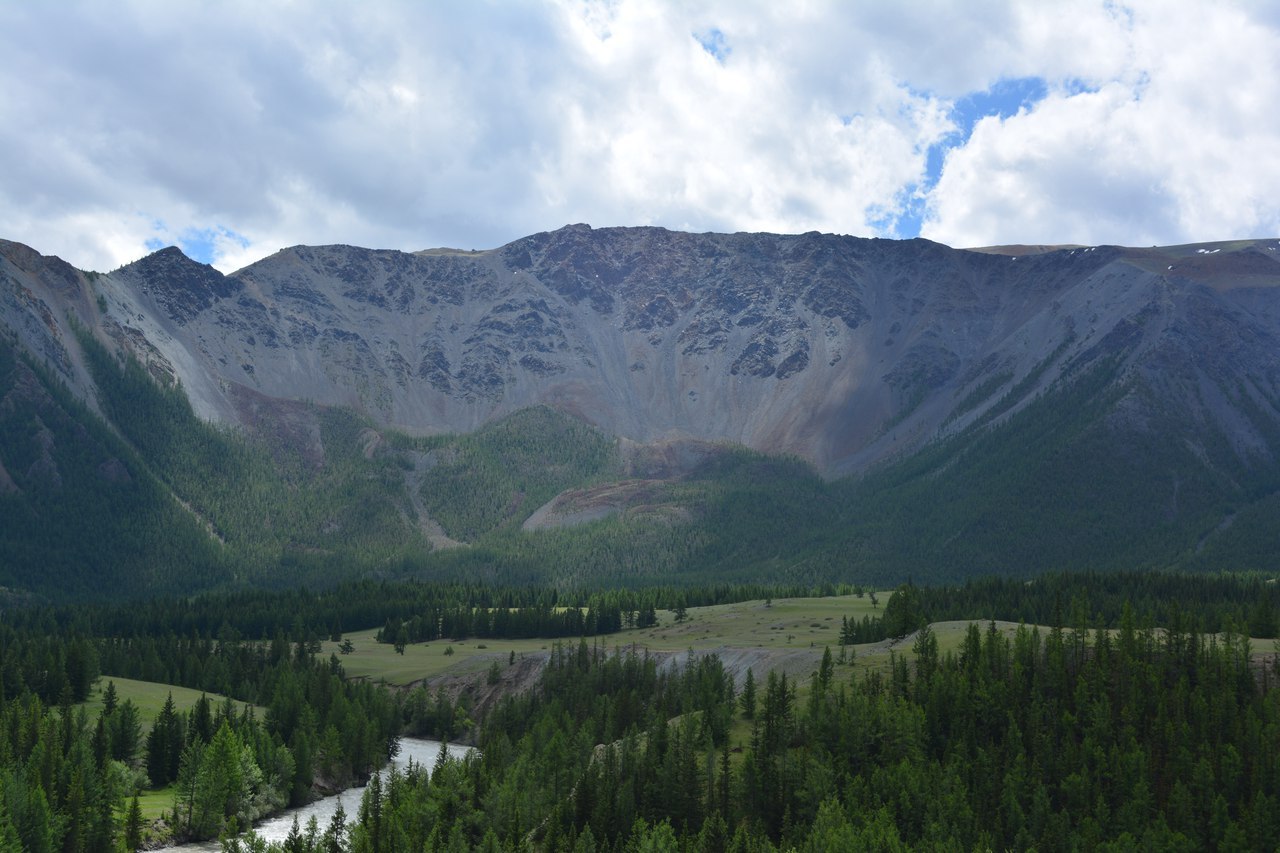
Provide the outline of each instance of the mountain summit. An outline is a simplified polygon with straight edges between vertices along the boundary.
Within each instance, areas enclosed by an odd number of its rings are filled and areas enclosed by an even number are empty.
[[[77,385],[64,318],[68,313],[183,386],[200,416],[251,427],[279,400],[354,407],[384,425],[416,434],[471,430],[530,405],[547,404],[633,442],[730,441],[766,452],[800,455],[831,476],[850,473],[983,422],[1002,418],[1104,355],[1119,357],[1125,375],[1140,380],[1111,413],[1138,428],[1156,400],[1220,430],[1242,454],[1271,452],[1266,434],[1275,415],[1280,304],[1280,244],[1273,240],[1153,249],[1078,247],[1024,254],[960,251],[919,239],[904,242],[825,235],[685,234],[654,228],[593,229],[578,224],[485,252],[429,251],[414,254],[339,246],[289,248],[227,277],[168,248],[92,281],[14,244],[3,244],[4,320],[37,353],[53,354],[63,377]]]
[[[224,580],[239,571],[221,549],[248,535],[256,560],[309,560],[351,548],[358,530],[366,554],[407,542],[438,548],[632,513],[672,532],[651,537],[665,572],[691,561],[713,572],[784,570],[814,577],[958,576],[979,571],[1029,572],[1089,565],[1262,565],[1280,500],[1280,240],[1255,240],[1158,248],[1017,246],[964,251],[933,243],[823,235],[709,234],[573,225],[479,253],[441,249],[412,253],[334,246],[289,248],[228,276],[168,248],[107,274],[85,273],[19,244],[0,241],[0,500],[20,501],[34,524],[72,512],[53,496],[77,483],[102,496],[152,484],[176,498],[155,520],[179,506],[214,545],[209,557]],[[248,436],[324,478],[325,497],[300,505],[286,525],[263,491],[228,482],[223,498],[197,494],[225,461],[218,432],[194,444],[181,422],[187,403],[200,419]],[[828,483],[782,463],[750,474],[711,461],[732,445],[806,460]],[[24,565],[67,558],[20,537],[7,554]],[[672,492],[657,484],[698,472],[699,489]],[[270,482],[286,497],[302,476],[291,468]],[[246,456],[236,476],[268,476]],[[104,416],[115,431],[87,427],[90,410]],[[639,527],[610,533],[631,548]],[[478,444],[439,444],[479,430]]]

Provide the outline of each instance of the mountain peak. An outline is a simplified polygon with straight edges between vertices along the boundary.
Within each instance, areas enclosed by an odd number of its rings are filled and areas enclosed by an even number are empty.
[[[1280,337],[1280,270],[1273,240],[1154,249],[1107,247],[1006,247],[998,253],[957,250],[923,240],[894,241],[825,234],[692,234],[651,227],[596,228],[580,223],[518,239],[496,250],[404,252],[337,245],[292,247],[227,277],[170,246],[119,270],[101,285],[145,296],[126,312],[136,335],[163,329],[172,339],[152,341],[205,411],[239,422],[247,399],[352,406],[380,423],[418,433],[469,431],[527,406],[549,404],[632,441],[733,441],[762,451],[797,453],[829,475],[857,471],[966,428],[999,421],[1103,355],[1121,358],[1129,372],[1167,375],[1174,360],[1190,375],[1211,368],[1224,375],[1267,355],[1239,353],[1240,346]],[[1259,442],[1250,421],[1214,404],[1207,412],[1247,447]],[[1183,363],[1188,339],[1206,347],[1215,333],[1240,342]],[[1231,333],[1197,327],[1212,320]],[[1232,365],[1213,365],[1230,348]]]
[[[390,497],[396,519],[412,506],[417,530],[470,542],[482,529],[461,517],[440,522],[457,496],[472,493],[468,471],[473,465],[442,444],[382,441],[385,429],[414,434],[476,433],[497,443],[477,458],[512,468],[511,450],[524,454],[508,493],[479,502],[528,519],[540,503],[558,518],[599,518],[599,512],[651,518],[656,506],[664,524],[695,522],[704,510],[667,506],[657,486],[640,481],[553,502],[569,480],[555,480],[557,465],[585,448],[582,431],[537,428],[538,417],[508,418],[541,405],[597,427],[596,448],[657,448],[649,454],[673,464],[632,466],[626,477],[708,476],[729,458],[700,450],[735,445],[803,458],[828,479],[878,470],[855,487],[866,498],[833,526],[806,532],[807,515],[832,519],[842,500],[804,503],[817,485],[775,487],[759,468],[736,474],[760,514],[735,532],[794,514],[775,554],[801,552],[817,541],[829,550],[810,566],[841,566],[853,555],[864,566],[901,573],[904,565],[1018,570],[1084,565],[1096,556],[1098,543],[1125,543],[1114,563],[1171,562],[1251,531],[1275,530],[1274,494],[1280,493],[1280,242],[1256,240],[1166,248],[1007,247],[1005,253],[961,251],[923,240],[891,241],[822,234],[690,234],[655,228],[570,227],[539,233],[490,251],[411,253],[338,246],[289,248],[227,277],[170,246],[115,272],[63,279],[55,261],[0,243],[0,334],[63,375],[83,400],[113,393],[81,366],[104,356],[69,328],[72,314],[96,341],[137,356],[156,378],[182,390],[198,415],[267,438],[273,453],[302,458],[310,471],[343,454],[376,456],[379,446],[398,447],[391,477],[403,476],[402,498]],[[0,465],[24,497],[52,423],[16,405],[25,398],[0,384],[0,422],[8,415],[21,441],[0,448]],[[93,467],[92,483],[124,486],[114,467]],[[354,521],[315,540],[327,549],[364,523]],[[523,480],[551,476],[557,485],[535,495]],[[145,440],[148,415],[133,422]]]
[[[113,274],[152,297],[169,318],[180,325],[185,325],[220,299],[231,296],[241,288],[239,282],[225,276],[210,265],[201,263],[190,258],[175,245],[158,250],[120,269]]]

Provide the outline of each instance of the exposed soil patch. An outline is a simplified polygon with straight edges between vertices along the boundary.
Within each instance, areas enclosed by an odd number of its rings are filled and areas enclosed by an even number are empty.
[[[664,480],[630,480],[583,489],[574,489],[563,492],[533,512],[521,526],[527,531],[542,530],[574,526],[625,513],[662,514],[676,516],[683,520],[687,517],[687,509],[663,502],[667,499],[662,488]]]

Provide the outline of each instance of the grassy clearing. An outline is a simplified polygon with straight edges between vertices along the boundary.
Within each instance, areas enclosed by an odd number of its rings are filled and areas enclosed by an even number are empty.
[[[352,654],[339,656],[347,676],[385,682],[391,685],[402,686],[444,674],[463,674],[485,670],[495,659],[505,663],[513,650],[519,656],[549,650],[556,641],[541,639],[505,641],[501,640],[443,640],[407,645],[403,655],[396,653],[393,645],[375,643],[377,629],[345,634],[343,639],[349,639],[354,647]],[[339,644],[325,641],[323,654],[338,653]]]
[[[108,676],[102,676],[94,686],[89,699],[84,704],[91,720],[96,719],[102,708],[102,696],[109,682],[115,683],[119,703],[129,699],[137,706],[144,736],[150,729],[169,695],[173,696],[175,707],[181,714],[193,707],[202,695],[202,691],[165,684]],[[220,694],[206,694],[216,711],[224,700]],[[237,711],[241,710],[246,703],[236,702]]]
[[[779,650],[817,649],[820,655],[823,646],[838,646],[841,618],[860,619],[866,615],[877,614],[888,598],[888,593],[879,593],[879,607],[873,608],[869,596],[780,599],[768,601],[753,601],[688,609],[688,619],[678,625],[669,611],[660,613],[660,625],[641,631],[629,631],[617,636],[655,650],[676,651],[691,649],[698,651],[718,649],[722,647]]]
[[[677,624],[671,611],[659,611],[659,626],[642,630],[631,629],[592,640],[611,648],[635,647],[660,653],[717,652],[731,669],[751,667],[760,681],[771,668],[786,671],[803,693],[825,647],[831,648],[833,656],[839,656],[839,632],[843,616],[855,621],[881,612],[892,593],[880,590],[876,607],[867,596],[781,599],[689,608],[686,621]],[[406,646],[405,655],[396,654],[392,645],[375,643],[376,629],[345,635],[355,647],[354,653],[339,657],[348,675],[401,686],[446,675],[462,675],[483,671],[495,660],[505,664],[513,650],[517,656],[544,653],[554,647],[556,640],[440,640]],[[861,677],[868,669],[889,673],[893,655],[914,663],[913,637],[850,647],[851,664],[837,667],[837,678]],[[959,652],[971,621],[985,634],[990,620],[959,620],[932,624],[941,656]],[[1253,640],[1254,653],[1276,654],[1272,640]],[[996,628],[1009,637],[1017,630],[1018,623],[996,620]],[[324,654],[337,653],[339,644],[326,641]],[[1038,626],[1043,640],[1051,628]]]
[[[869,596],[781,599],[689,608],[686,621],[677,624],[671,611],[659,611],[659,626],[642,630],[630,629],[598,639],[605,645],[622,649],[633,645],[657,652],[760,650],[768,652],[790,652],[807,659],[810,652],[820,658],[824,646],[837,647],[842,616],[857,619],[880,612],[890,594],[878,593],[878,607],[873,607]],[[549,651],[556,640],[442,640],[408,645],[403,656],[396,653],[392,645],[375,643],[376,629],[344,635],[355,646],[352,654],[339,656],[348,676],[382,681],[394,685],[406,685],[423,679],[482,671],[495,660],[505,663],[513,651],[518,656]],[[323,654],[338,653],[338,643],[325,642]]]
[[[153,821],[160,818],[166,813],[173,811],[175,796],[175,785],[170,785],[159,789],[146,789],[140,792],[139,797],[140,808],[145,821]]]

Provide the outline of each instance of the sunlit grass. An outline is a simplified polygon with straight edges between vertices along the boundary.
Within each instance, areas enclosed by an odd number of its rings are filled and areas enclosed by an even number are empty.
[[[114,682],[119,703],[129,699],[138,707],[144,737],[159,714],[168,696],[172,694],[176,710],[185,714],[199,699],[203,691],[165,684],[104,675],[95,684],[88,699],[84,704],[91,719],[96,719],[102,708],[103,696],[109,682]],[[214,711],[223,703],[224,697],[217,694],[207,694]],[[236,707],[239,712],[246,703],[236,702]]]
[[[155,820],[172,811],[174,806],[175,786],[171,784],[162,788],[142,791],[139,796],[139,802],[143,817],[147,822]]]
[[[658,611],[659,625],[644,630],[626,629],[618,633],[586,639],[589,645],[597,643],[609,649],[635,647],[661,653],[696,652],[757,649],[794,652],[798,658],[819,660],[824,647],[837,648],[842,617],[858,619],[881,612],[890,595],[886,592],[878,592],[876,605],[871,604],[871,595],[760,600],[687,609],[687,618],[678,624],[672,611]],[[482,671],[496,661],[507,663],[513,651],[516,656],[545,653],[558,642],[577,644],[577,638],[558,640],[446,639],[407,645],[403,655],[396,653],[393,645],[375,643],[376,629],[343,635],[355,649],[350,655],[339,654],[339,643],[324,642],[323,655],[337,654],[348,676],[404,685],[446,674],[463,674]]]

